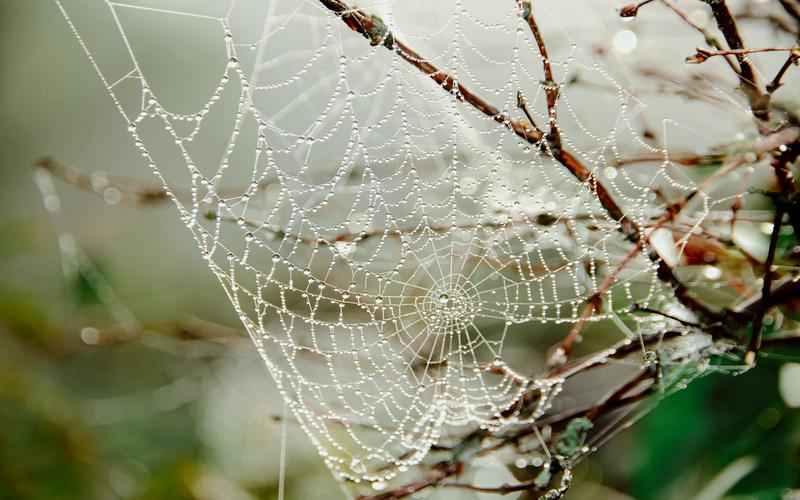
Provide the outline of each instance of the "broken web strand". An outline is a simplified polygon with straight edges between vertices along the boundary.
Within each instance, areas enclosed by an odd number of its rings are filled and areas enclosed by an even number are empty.
[[[130,116],[114,93],[119,80],[109,83],[60,2],[56,2],[124,118],[138,150],[162,183],[241,318],[291,409],[330,467],[344,479],[382,481],[421,461],[441,436],[444,421],[495,428],[537,420],[560,387],[561,380],[538,379],[516,373],[503,360],[503,344],[515,325],[576,322],[583,300],[599,286],[599,263],[615,263],[622,254],[615,222],[607,220],[586,191],[551,161],[539,157],[513,158],[507,148],[514,140],[494,126],[476,127],[473,114],[393,56],[372,91],[358,93],[350,83],[348,68],[372,64],[373,52],[346,56],[348,32],[330,15],[322,21],[322,45],[293,76],[269,83],[253,76],[280,19],[270,6],[250,73],[243,71],[238,51],[249,44],[236,41],[228,14],[220,17],[149,8],[158,14],[194,17],[219,24],[228,60],[216,91],[197,114],[170,113],[147,84],[117,11],[138,6],[107,2],[135,69],[121,79],[138,79],[142,85],[142,110]],[[453,32],[453,41],[430,60],[439,63],[452,53],[465,81],[483,93],[509,96],[536,76],[526,68],[535,55],[513,10],[497,24],[482,22],[459,3],[444,28]],[[294,104],[266,115],[254,104],[255,96],[299,83],[338,36],[341,47],[333,95],[301,133],[290,132],[276,123]],[[208,114],[235,80],[241,89],[232,133],[214,175],[202,175],[188,150]],[[173,191],[137,129],[151,119],[160,121],[180,152],[191,175],[191,199],[182,201]],[[625,313],[629,302],[663,301],[652,264],[642,259],[603,295],[608,312],[591,315],[594,322]],[[259,124],[250,186],[241,196],[223,197],[217,192],[248,119]],[[582,153],[588,164],[601,171],[603,150],[616,150],[618,134],[637,136],[627,117],[629,99],[620,90],[618,121],[605,138],[583,124],[567,93],[560,100],[582,135],[595,144],[595,150]],[[461,30],[466,22],[494,32],[514,25],[517,36],[510,63],[483,55]],[[315,170],[310,158],[313,146],[334,140],[347,119],[352,121],[343,156],[329,180],[320,184],[303,180]],[[602,167],[605,179],[626,204],[643,207],[636,218],[645,222],[652,179],[641,185],[624,170]],[[510,66],[510,78],[501,88],[481,84],[462,53],[466,45],[489,64]],[[547,394],[529,417],[500,416],[532,388]],[[394,85],[397,93],[394,104],[360,117],[356,103],[373,99]],[[341,193],[353,195],[345,221],[325,222],[320,214],[331,211]],[[312,356],[328,371],[326,381],[314,381],[297,357]],[[263,184],[277,186],[271,209],[253,209]],[[507,178],[517,170],[532,172],[551,189],[537,189],[531,176],[523,176],[517,190]],[[399,117],[399,126],[381,145],[370,142],[368,133],[388,128]],[[356,379],[340,380],[337,359],[353,367]],[[298,6],[283,19],[287,24],[312,15]],[[172,122],[195,122],[189,134],[181,137]],[[225,237],[230,226],[238,227],[239,249]],[[293,171],[281,166],[292,154],[300,166]],[[437,176],[417,168],[427,162],[439,167]],[[363,427],[381,437],[370,442],[357,431]],[[479,207],[469,213],[458,203],[462,197]],[[586,236],[580,227],[594,225],[600,237]],[[501,324],[498,336],[489,335],[486,324]],[[577,64],[572,55],[565,59],[563,74]],[[432,41],[435,34],[409,36],[416,41]],[[565,145],[581,150],[568,133],[564,135]],[[616,85],[598,64],[589,67]],[[258,253],[272,261],[255,266]],[[645,285],[643,295],[631,289],[638,282]],[[629,195],[617,182],[636,187]],[[349,269],[350,280],[341,280],[342,268]],[[246,287],[243,274],[256,276]],[[537,86],[532,101],[543,95]],[[436,190],[447,194],[433,200]]]

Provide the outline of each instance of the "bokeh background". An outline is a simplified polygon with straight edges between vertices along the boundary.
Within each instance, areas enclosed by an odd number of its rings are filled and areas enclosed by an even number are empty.
[[[1,0],[0,5],[0,251],[0,499],[74,499],[271,499],[277,496],[283,405],[260,359],[241,333],[237,318],[170,206],[142,208],[110,204],[67,186],[58,185],[64,216],[54,219],[46,214],[30,165],[45,154],[84,168],[147,179],[122,123],[52,2],[45,0]],[[800,488],[800,413],[797,409],[800,375],[789,353],[764,358],[757,368],[740,377],[708,376],[660,404],[656,410],[579,467],[570,499],[790,498],[792,488]],[[300,430],[287,423],[286,498],[302,500],[338,498],[339,489]],[[679,55],[698,42],[688,32],[663,28],[631,57],[664,58],[665,64],[680,64]],[[582,38],[605,42],[624,25],[614,16],[615,3],[598,1]],[[113,331],[128,319],[141,325],[141,334],[130,336],[122,329],[117,337],[98,343],[98,331]],[[65,269],[62,251],[67,233],[86,258]],[[498,482],[508,477],[499,464],[486,463],[482,483]],[[432,492],[430,498],[490,498],[476,493]],[[103,283],[113,290],[110,302]]]

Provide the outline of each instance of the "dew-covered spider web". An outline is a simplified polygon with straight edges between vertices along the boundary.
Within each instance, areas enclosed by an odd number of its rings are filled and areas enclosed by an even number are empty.
[[[337,476],[354,480],[383,481],[420,462],[452,427],[478,426],[494,430],[538,420],[564,380],[545,376],[543,359],[527,359],[507,353],[510,345],[568,330],[579,322],[609,321],[618,326],[618,338],[638,341],[643,332],[630,306],[675,310],[674,298],[656,274],[660,258],[674,259],[687,240],[668,235],[659,252],[634,245],[596,196],[600,181],[633,222],[648,229],[668,202],[695,190],[699,183],[671,161],[665,145],[672,128],[664,121],[661,142],[642,138],[641,100],[607,69],[580,30],[567,32],[557,17],[565,11],[537,5],[560,92],[557,111],[562,144],[592,172],[583,182],[550,155],[544,145],[524,142],[499,121],[462,101],[459,90],[448,92],[398,53],[398,39],[508,117],[525,122],[517,104],[519,91],[538,126],[548,128],[541,56],[515,1],[360,1],[358,7],[373,17],[377,39],[368,41],[317,0],[138,1],[56,2],[119,113],[142,162],[159,180],[244,324],[293,414]],[[740,192],[701,196],[683,218],[687,236],[717,209],[728,209]],[[631,150],[646,155],[650,162],[630,169],[620,167]],[[541,394],[533,408],[521,403],[534,390]],[[630,50],[630,33],[623,38],[620,50]],[[587,304],[603,304],[587,314]]]

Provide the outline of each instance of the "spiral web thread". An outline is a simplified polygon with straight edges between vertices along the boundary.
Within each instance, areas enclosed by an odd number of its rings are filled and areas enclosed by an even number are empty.
[[[671,300],[656,277],[655,265],[643,254],[619,271],[614,284],[602,292],[601,283],[631,249],[591,191],[551,158],[533,151],[505,128],[457,100],[383,46],[371,46],[315,1],[196,3],[184,11],[167,2],[105,3],[104,15],[118,36],[125,57],[106,70],[69,7],[55,2],[126,123],[136,149],[164,187],[258,349],[290,409],[337,477],[379,483],[420,462],[451,428],[470,424],[497,430],[509,425],[536,422],[564,382],[513,368],[504,359],[504,345],[516,337],[528,338],[551,325],[576,323],[589,297],[601,291],[603,306],[589,321],[612,320],[629,340],[641,334],[629,306],[670,307]],[[697,187],[671,164],[666,151],[641,141],[636,122],[638,101],[597,64],[581,62],[579,49],[563,45],[552,61],[563,86],[559,107],[564,147],[577,152],[637,224],[645,228],[664,207],[654,200],[652,185],[667,186],[671,193],[685,194]],[[465,0],[431,5],[431,18],[412,25],[401,1],[359,6],[380,15],[388,27],[474,91],[507,110],[515,108],[516,92],[522,88],[539,123],[546,123],[538,53],[514,2],[469,2]],[[186,34],[211,38],[221,56],[204,64],[217,76],[208,100],[196,109],[176,112],[149,80],[130,32],[146,29],[154,17],[190,27]],[[612,112],[601,119],[603,129],[587,124],[578,109],[594,102],[565,83],[576,72],[613,90],[602,95]],[[615,167],[624,146],[646,151],[658,160],[635,171]],[[737,193],[707,201],[689,220],[697,226],[718,205],[728,206]],[[542,395],[536,408],[515,412],[521,397],[536,388]],[[190,86],[193,75],[177,75],[169,84]],[[221,151],[212,154],[204,147],[223,136]],[[494,41],[487,49],[472,42],[479,35]]]

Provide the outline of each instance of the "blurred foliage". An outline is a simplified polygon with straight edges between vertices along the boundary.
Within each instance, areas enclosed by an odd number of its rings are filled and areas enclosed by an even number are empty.
[[[715,375],[698,380],[683,391],[667,399],[635,428],[637,470],[631,479],[630,493],[637,498],[685,498],[692,491],[696,491],[736,458],[746,456],[756,458],[756,469],[741,480],[730,493],[750,498],[767,499],[781,498],[786,489],[800,487],[800,412],[785,407],[777,388],[777,375],[780,364],[767,358],[760,363],[758,368],[737,377]]]

